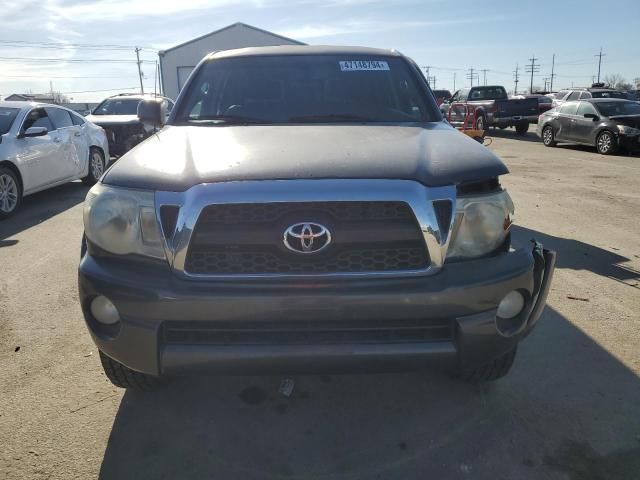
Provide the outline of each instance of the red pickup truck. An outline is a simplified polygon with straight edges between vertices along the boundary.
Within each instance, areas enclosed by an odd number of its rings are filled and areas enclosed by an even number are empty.
[[[515,98],[509,99],[505,88],[501,86],[479,86],[470,88],[461,89],[455,92],[449,101],[441,105],[441,110],[445,116],[452,104],[464,104],[474,109],[475,117],[475,128],[483,130],[491,126],[503,128],[514,126],[518,134],[523,135],[527,133],[530,123],[536,123],[539,115],[537,98]],[[452,124],[456,123],[456,116],[452,114]]]

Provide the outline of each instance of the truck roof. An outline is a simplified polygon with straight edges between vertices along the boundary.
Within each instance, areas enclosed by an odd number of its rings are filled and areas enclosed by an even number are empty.
[[[356,55],[379,56],[387,56],[402,57],[403,55],[396,50],[392,50],[364,47],[350,46],[302,45],[285,45],[281,46],[251,47],[213,52],[208,55],[206,59],[215,59],[248,56],[294,55]]]

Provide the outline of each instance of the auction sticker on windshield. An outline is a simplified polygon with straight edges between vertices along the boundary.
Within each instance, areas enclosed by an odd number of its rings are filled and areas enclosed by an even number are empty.
[[[341,71],[388,71],[389,69],[388,63],[386,61],[354,60],[347,61],[339,61]]]

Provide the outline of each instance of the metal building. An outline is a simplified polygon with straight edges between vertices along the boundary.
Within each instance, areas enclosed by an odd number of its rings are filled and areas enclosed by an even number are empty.
[[[238,22],[171,48],[159,52],[162,88],[165,96],[175,99],[192,71],[201,59],[210,52],[238,48],[258,46],[295,45],[304,45],[304,43],[242,23]]]

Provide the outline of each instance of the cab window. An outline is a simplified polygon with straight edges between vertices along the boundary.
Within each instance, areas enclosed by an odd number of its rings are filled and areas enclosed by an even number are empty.
[[[587,102],[580,102],[580,103],[577,110],[577,115],[582,116],[584,116],[584,114],[593,114],[597,115],[597,111],[596,110],[591,103]]]
[[[561,106],[560,108],[560,112],[561,114],[570,115],[575,115],[578,106],[577,102],[569,102],[571,103],[566,103]]]
[[[22,130],[23,132],[27,130],[32,127],[45,127],[49,131],[55,130],[55,129],[47,113],[44,108],[36,108],[31,111],[27,116],[23,124]]]
[[[71,113],[71,120],[72,118],[73,125],[80,126],[85,124],[86,123],[85,119],[80,116],[81,115]]]
[[[64,128],[69,127],[73,125],[69,112],[65,110],[57,108],[48,107],[44,110],[46,110],[53,123],[56,128]]]

